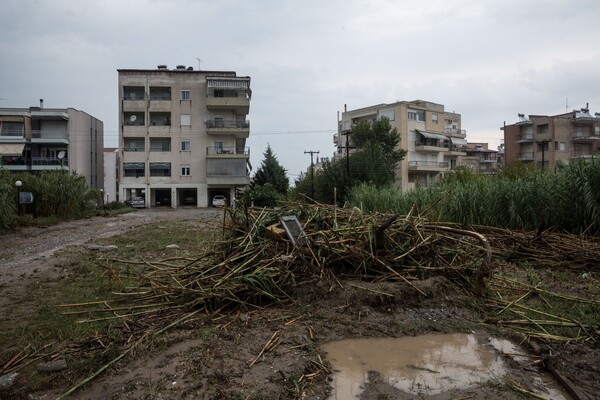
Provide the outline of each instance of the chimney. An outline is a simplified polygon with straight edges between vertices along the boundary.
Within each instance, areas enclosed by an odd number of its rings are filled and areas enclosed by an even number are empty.
[[[347,112],[347,104],[344,104],[344,112]]]
[[[40,99],[39,101],[40,105],[40,108],[43,108],[43,105],[44,99]]]

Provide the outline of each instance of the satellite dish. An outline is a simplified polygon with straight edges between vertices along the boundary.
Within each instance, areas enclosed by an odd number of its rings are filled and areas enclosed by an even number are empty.
[[[57,158],[61,160],[64,159],[65,155],[65,151],[60,151],[57,156]]]
[[[135,122],[137,118],[137,116],[135,115],[131,115],[129,119],[131,123],[132,122]]]

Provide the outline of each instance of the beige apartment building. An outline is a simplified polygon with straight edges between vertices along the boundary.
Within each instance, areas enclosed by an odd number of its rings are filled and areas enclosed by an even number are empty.
[[[590,158],[600,156],[600,113],[590,114],[588,106],[584,108],[563,114],[551,116],[543,115],[531,115],[527,117],[523,114],[518,114],[519,119],[516,123],[503,126],[505,148],[504,155],[506,164],[517,161],[527,164],[532,164],[543,169],[552,169],[561,163],[567,164],[573,160]]]
[[[64,169],[72,171],[84,177],[90,188],[103,189],[103,149],[104,133],[103,122],[85,112],[71,108],[44,108],[42,99],[39,107],[19,108],[0,108],[0,167],[14,172],[25,171],[33,173],[51,170]]]
[[[466,131],[461,128],[461,114],[445,111],[444,105],[422,100],[396,102],[392,104],[380,104],[354,110],[345,110],[342,114],[339,124],[339,131],[334,137],[334,143],[337,147],[336,157],[344,156],[348,138],[351,146],[351,135],[344,134],[351,130],[353,125],[364,120],[371,122],[384,116],[389,118],[392,127],[397,129],[401,138],[399,146],[407,151],[407,156],[398,164],[396,174],[396,186],[404,191],[413,189],[418,186],[427,186],[439,181],[444,174],[462,166],[462,157],[468,155],[465,151],[466,141]]]
[[[119,138],[120,157],[119,198],[125,200],[139,196],[144,197],[146,207],[165,206],[175,207],[186,206],[204,207],[211,206],[213,197],[217,195],[224,195],[231,204],[238,190],[249,184],[250,149],[245,145],[251,128],[247,119],[251,98],[250,77],[239,77],[233,71],[198,71],[180,65],[173,70],[162,64],[155,69],[118,69],[118,76],[120,133]]]
[[[466,168],[473,170],[485,175],[496,174],[498,167],[498,156],[497,158],[498,151],[489,149],[488,143],[472,143],[470,142],[463,148],[466,153],[466,156],[462,157],[462,165]]]

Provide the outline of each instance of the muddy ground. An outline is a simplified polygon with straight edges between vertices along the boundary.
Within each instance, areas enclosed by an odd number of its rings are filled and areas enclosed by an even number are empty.
[[[317,280],[295,287],[290,304],[233,311],[223,318],[199,314],[127,356],[68,398],[81,399],[328,399],[332,394],[331,383],[333,371],[321,346],[326,343],[347,338],[416,336],[428,333],[474,333],[483,345],[491,336],[508,338],[509,333],[485,322],[480,302],[442,276],[414,283],[426,296],[419,295],[411,285],[401,282],[370,282]],[[151,222],[204,219],[208,222],[218,221],[223,215],[217,210],[145,210],[108,218],[99,217],[65,223],[49,228],[27,228],[15,234],[0,237],[0,305],[3,315],[18,318],[19,304],[11,303],[14,293],[29,290],[40,282],[54,279],[73,265],[73,252],[61,252],[67,247],[76,246],[86,253],[95,242],[109,243],[108,238]],[[523,398],[507,382],[513,382],[532,391],[544,365],[551,365],[579,391],[580,399],[600,399],[600,352],[596,346],[555,346],[551,348],[552,357],[525,365],[516,362],[508,355],[498,355],[506,360],[507,376],[487,382],[477,383],[468,388],[434,395],[421,394],[416,397],[399,391],[381,380],[377,372],[370,373],[360,399],[508,399]],[[28,376],[22,376],[8,389],[0,392],[0,398],[52,399],[69,390],[60,383],[69,379],[58,371],[55,380],[47,390],[28,390]],[[536,350],[523,343],[526,352],[536,356]],[[542,352],[546,358],[550,348],[543,346]]]

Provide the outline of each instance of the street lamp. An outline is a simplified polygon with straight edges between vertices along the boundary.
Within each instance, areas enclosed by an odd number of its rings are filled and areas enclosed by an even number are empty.
[[[17,214],[19,217],[20,213],[20,189],[22,185],[22,183],[19,179],[15,183],[16,188],[17,186]]]

